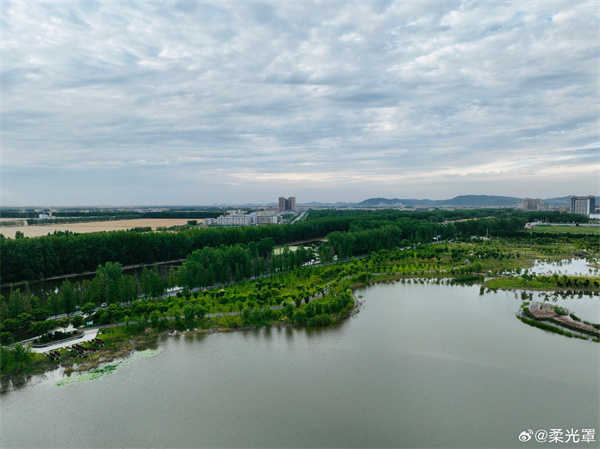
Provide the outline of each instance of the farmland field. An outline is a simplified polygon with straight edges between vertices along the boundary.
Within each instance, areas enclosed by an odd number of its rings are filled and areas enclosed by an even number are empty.
[[[21,231],[25,237],[37,237],[46,235],[55,231],[67,231],[78,233],[87,233],[109,231],[125,230],[138,227],[151,227],[154,231],[159,227],[168,227],[187,224],[188,219],[133,219],[129,220],[96,221],[92,222],[52,224],[28,226],[14,226],[0,227],[0,231],[5,237],[14,238],[17,231]],[[199,224],[203,221],[200,219],[196,220]]]

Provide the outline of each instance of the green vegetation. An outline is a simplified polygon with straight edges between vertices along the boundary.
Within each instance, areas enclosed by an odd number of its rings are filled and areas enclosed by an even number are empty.
[[[551,325],[537,320],[523,317],[518,315],[517,318],[522,321],[522,322],[531,326],[539,328],[548,332],[555,333],[571,338],[575,337],[580,338],[586,339],[584,337],[580,337],[570,332],[564,330],[556,326]]]
[[[119,327],[102,330],[107,346],[87,358],[98,361],[107,355],[129,350],[161,332],[190,329],[231,329],[275,325],[326,326],[348,315],[356,304],[350,288],[363,283],[408,278],[453,278],[455,282],[483,282],[482,289],[537,289],[571,294],[575,292],[597,293],[600,289],[599,278],[575,276],[537,276],[527,271],[535,260],[598,256],[597,236],[582,234],[551,234],[523,230],[524,223],[545,215],[506,210],[404,212],[392,211],[312,211],[305,221],[292,225],[218,229],[192,229],[174,233],[138,231],[74,235],[67,233],[36,238],[0,239],[0,249],[3,253],[2,279],[20,280],[87,269],[95,263],[95,278],[79,282],[63,281],[58,291],[45,298],[34,297],[27,285],[12,290],[8,298],[0,297],[0,338],[3,345],[43,335],[72,323],[76,327],[90,321],[97,325],[121,323]],[[15,353],[4,348],[1,373],[26,371],[38,356],[26,356],[15,345]],[[144,268],[139,277],[126,274],[122,265],[186,257],[179,268]],[[293,252],[285,243],[314,240],[311,247],[300,245]],[[76,354],[60,351],[60,361],[75,360]],[[184,289],[170,296],[164,294],[175,285]],[[579,217],[562,213],[561,218],[572,221]],[[90,315],[85,318],[72,314],[78,310]],[[68,315],[58,320],[50,318],[61,313]]]
[[[415,212],[389,211],[311,211],[306,220],[289,225],[232,228],[224,229],[188,229],[178,232],[133,232],[121,231],[79,234],[60,232],[41,237],[0,238],[0,251],[3,255],[3,262],[0,268],[0,284],[14,283],[94,270],[107,262],[118,262],[123,265],[148,264],[168,260],[182,259],[197,249],[255,243],[272,238],[276,245],[326,237],[330,240],[329,248],[339,257],[345,258],[400,245],[431,242],[434,237],[466,239],[472,236],[514,236],[521,239],[528,235],[522,231],[525,224],[536,219],[557,222],[583,222],[588,220],[582,215],[547,212],[532,213],[505,209],[484,209],[482,210]],[[162,217],[197,218],[198,213],[160,212],[151,215],[155,218]]]
[[[600,234],[600,226],[557,226],[543,225],[541,226],[535,226],[532,230],[532,232],[537,233],[545,233],[560,234],[564,233],[571,234],[592,234],[596,236]]]
[[[494,278],[484,283],[488,288],[511,289],[546,290],[573,290],[600,291],[600,279],[596,278],[577,276],[558,275],[548,276],[525,273],[519,276]]]
[[[558,317],[558,319],[554,317],[537,317],[529,310],[529,303],[522,305],[521,315],[516,315],[521,321],[534,327],[540,328],[550,332],[559,333],[563,335],[585,339],[590,339],[596,342],[600,342],[600,324],[583,321],[578,317],[573,314],[569,314],[568,310],[554,306],[553,311]],[[576,322],[570,323],[562,318],[568,315]],[[569,332],[569,330],[576,333]]]

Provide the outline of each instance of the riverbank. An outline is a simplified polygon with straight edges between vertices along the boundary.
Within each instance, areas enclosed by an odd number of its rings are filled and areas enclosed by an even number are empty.
[[[107,347],[87,359],[89,363],[77,363],[77,356],[66,349],[60,351],[57,364],[63,363],[65,367],[76,365],[73,369],[92,369],[113,359],[126,351],[134,350],[137,343],[128,346],[124,341],[132,340],[141,335],[146,339],[164,332],[181,332],[192,328],[204,333],[253,329],[268,326],[325,326],[345,318],[344,314],[356,308],[358,301],[352,294],[352,290],[363,285],[388,282],[405,282],[410,279],[420,283],[454,284],[465,281],[479,283],[484,274],[490,280],[503,280],[505,289],[531,289],[533,281],[570,282],[570,289],[565,289],[564,293],[598,295],[597,276],[586,284],[583,278],[564,275],[557,278],[550,276],[539,276],[523,270],[524,265],[533,265],[533,254],[523,255],[515,250],[482,242],[477,244],[435,245],[384,251],[341,263],[311,267],[301,267],[292,272],[274,274],[267,278],[242,281],[209,289],[181,292],[176,295],[155,300],[141,300],[126,304],[113,304],[108,307],[97,309],[89,319],[95,323],[111,325],[114,330],[102,329],[100,337],[108,342]],[[32,365],[44,364],[47,360],[35,356]],[[498,287],[484,283],[480,289],[494,291]],[[30,372],[25,362],[18,371]]]
[[[112,340],[111,344],[83,357],[78,356],[76,352],[66,348],[55,352],[60,353],[61,358],[54,360],[47,355],[40,353],[34,355],[34,362],[23,370],[17,370],[10,373],[0,375],[0,394],[26,386],[34,377],[53,371],[62,370],[62,374],[68,376],[72,374],[91,371],[119,359],[128,357],[134,352],[155,347],[158,340],[159,333],[148,332],[125,339]]]
[[[256,324],[244,325],[239,312],[234,312],[215,315],[200,319],[197,327],[186,327],[182,320],[163,317],[158,323],[144,322],[119,323],[97,329],[97,338],[101,338],[105,347],[99,348],[90,343],[80,346],[93,348],[93,353],[82,356],[69,347],[51,350],[56,355],[53,359],[46,353],[32,353],[33,362],[24,369],[0,375],[0,393],[25,386],[33,376],[41,375],[47,372],[62,369],[64,375],[78,374],[99,369],[112,363],[116,360],[127,358],[134,352],[149,349],[156,349],[159,340],[164,337],[189,334],[205,334],[247,331],[267,327],[306,327],[318,325],[308,319],[294,320],[282,314],[273,314],[270,319],[263,318],[270,315],[262,311],[263,315]],[[339,313],[331,315],[331,320],[324,325],[332,325],[350,317],[357,312],[361,302],[352,295],[353,301]],[[283,311],[281,305],[267,310],[271,312]],[[310,298],[310,302],[323,297],[319,296]],[[299,306],[293,311],[298,312]]]

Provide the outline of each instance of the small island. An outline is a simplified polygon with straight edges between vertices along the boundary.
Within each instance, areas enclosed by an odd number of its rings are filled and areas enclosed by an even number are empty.
[[[600,324],[590,322],[583,320],[563,307],[559,307],[548,303],[533,302],[531,303],[524,303],[518,318],[525,323],[535,327],[538,327],[547,331],[556,333],[570,337],[585,339],[589,339],[597,342],[600,341]]]

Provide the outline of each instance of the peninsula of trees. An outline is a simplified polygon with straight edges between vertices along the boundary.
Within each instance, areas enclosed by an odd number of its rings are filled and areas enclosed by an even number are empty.
[[[178,232],[106,232],[95,234],[59,233],[38,238],[0,239],[2,283],[17,283],[6,297],[0,297],[0,338],[4,345],[46,333],[70,322],[77,326],[83,324],[82,312],[95,324],[124,323],[115,342],[129,338],[149,326],[156,330],[199,328],[235,328],[270,324],[327,325],[347,315],[355,304],[350,289],[353,285],[372,281],[413,277],[437,279],[453,278],[457,281],[481,281],[484,275],[491,277],[489,288],[541,288],[556,291],[579,290],[599,294],[598,280],[592,279],[516,276],[511,286],[498,274],[518,273],[536,257],[565,258],[575,255],[594,257],[598,255],[597,235],[586,233],[553,234],[524,230],[524,224],[537,220],[576,223],[587,222],[586,216],[548,212],[526,212],[503,209],[413,212],[384,211],[311,211],[306,220],[293,224],[275,226],[189,230]],[[79,282],[63,281],[58,291],[43,298],[31,294],[27,283],[48,277],[93,270],[95,277]],[[30,361],[17,344],[18,351],[3,351],[2,372],[23,369]],[[123,270],[124,265],[149,263],[185,258],[181,266],[163,270],[149,266],[136,275]],[[172,287],[179,287],[177,294],[165,294]],[[306,242],[291,249],[288,245],[295,242]],[[66,314],[58,324],[54,318],[60,314]]]

